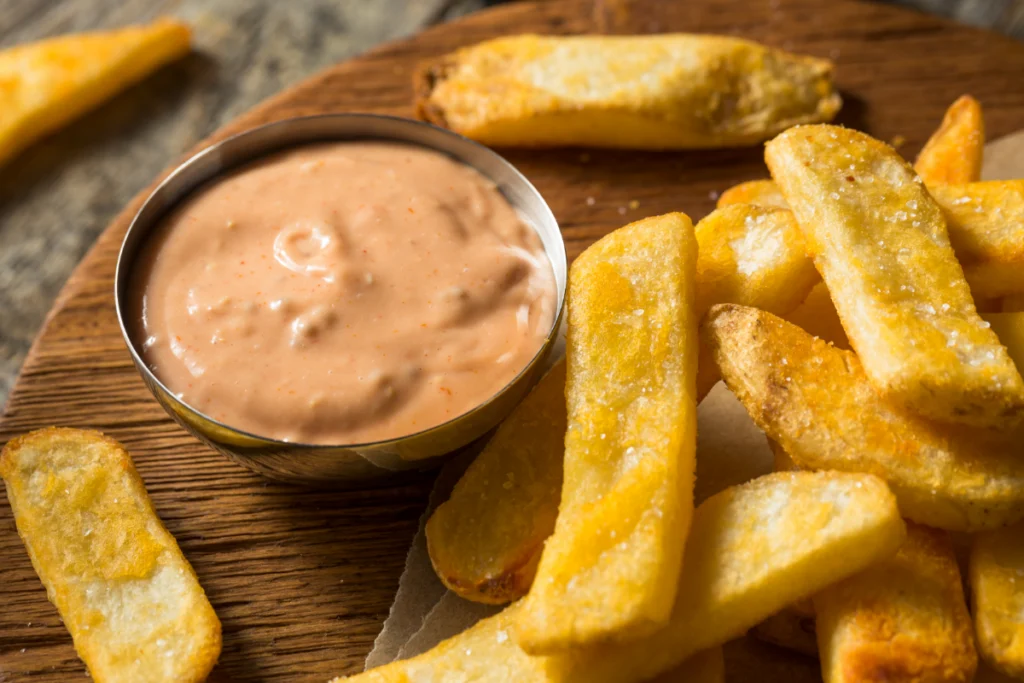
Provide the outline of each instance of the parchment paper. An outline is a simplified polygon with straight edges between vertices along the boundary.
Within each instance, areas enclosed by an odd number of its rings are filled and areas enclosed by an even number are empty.
[[[394,605],[365,663],[368,668],[419,654],[501,609],[467,601],[444,589],[431,568],[422,527],[431,510],[446,499],[458,478],[470,462],[469,456],[445,465],[441,472],[409,554]],[[720,382],[698,407],[698,456],[695,495],[698,502],[718,491],[772,471],[773,458],[764,435],[751,420],[738,400]],[[762,683],[813,683],[821,680],[818,661],[743,637],[725,647],[727,681],[740,683],[756,680]],[[1024,134],[1023,130],[986,145],[982,177],[989,180],[1024,178]],[[981,666],[975,683],[997,683],[1010,680]]]

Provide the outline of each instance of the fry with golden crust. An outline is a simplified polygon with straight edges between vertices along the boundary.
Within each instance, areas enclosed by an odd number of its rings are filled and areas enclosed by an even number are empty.
[[[930,187],[930,192],[942,209],[948,223],[950,241],[961,264],[974,297],[993,298],[1024,292],[1024,180],[992,181]]]
[[[986,532],[976,537],[970,551],[969,572],[978,647],[983,658],[992,666],[1007,675],[1024,680],[1024,591],[1021,587],[1024,578],[1024,522],[1016,525]]]
[[[982,316],[991,326],[1017,367],[1024,369],[1024,313],[987,313]]]
[[[567,422],[564,396],[566,373],[564,359],[554,366],[502,424],[456,485],[449,499],[434,511],[425,527],[429,556],[439,578],[449,589],[470,600],[494,604],[509,602],[525,595],[533,581],[543,545],[555,526],[562,481],[562,463]]]
[[[716,208],[720,209],[735,204],[750,204],[785,209],[790,208],[773,180],[765,179],[744,182],[729,188],[721,194],[717,201]]]
[[[1020,458],[1020,445],[1024,440],[1024,427],[1007,433],[935,423],[900,409],[878,396],[853,353],[840,350],[767,312],[733,305],[713,306],[701,328],[702,339],[710,346],[725,382],[745,406],[753,420],[803,468],[873,473],[888,481],[906,517],[919,523],[955,531],[973,531],[1010,524],[1024,517],[1024,458]]]
[[[190,31],[187,25],[171,19],[161,19],[150,25],[131,27],[109,32],[68,35],[14,47],[0,52],[0,84],[4,105],[0,110],[0,163],[4,162],[38,139],[50,133],[151,73],[161,66],[186,54],[190,48]]]
[[[815,594],[816,626],[824,683],[970,683],[977,667],[977,654],[974,647],[971,618],[966,606],[961,579],[949,533],[908,524],[906,541],[895,556],[883,561],[852,577]]]
[[[868,475],[821,472],[773,473],[711,497],[696,510],[670,622],[656,633],[629,643],[597,645],[547,656],[528,657],[519,646],[522,603],[518,603],[419,656],[345,679],[354,683],[404,683],[421,680],[470,680],[480,683],[506,683],[510,681],[541,683],[638,683],[673,669],[696,653],[726,642],[781,608],[894,554],[905,538],[905,529],[891,492],[878,478]]]
[[[936,419],[999,428],[1024,416],[1024,381],[996,337],[978,315],[963,272],[949,243],[945,217],[913,172],[892,148],[862,133],[835,126],[819,125],[792,128],[766,145],[766,159],[773,176],[793,210],[818,269],[826,283],[850,341],[872,383],[885,397],[911,410]]]
[[[93,431],[51,428],[34,432],[8,442],[0,457],[0,468],[19,533],[51,602],[55,605],[93,679],[102,683],[185,683],[203,681],[221,653],[221,625],[193,571],[174,540],[161,523],[127,452],[115,441]]]
[[[555,36],[523,35],[498,38],[459,50],[421,68],[415,79],[418,117],[493,146],[586,146],[649,149],[708,148],[756,144],[795,124],[832,120],[842,103],[832,84],[832,64],[828,60],[791,54],[738,38],[711,35],[663,34],[642,36]]]
[[[947,111],[941,124],[925,145],[914,164],[914,169],[929,187],[974,182],[980,179],[985,136],[981,104],[970,95],[964,95],[954,102]]]
[[[568,417],[561,498],[555,528],[542,553],[536,576],[524,603],[519,631],[522,646],[530,653],[544,653],[606,640],[637,638],[667,622],[693,508],[696,424],[697,317],[694,309],[697,248],[690,219],[679,213],[649,218],[621,228],[598,241],[575,260],[569,273],[566,400]]]

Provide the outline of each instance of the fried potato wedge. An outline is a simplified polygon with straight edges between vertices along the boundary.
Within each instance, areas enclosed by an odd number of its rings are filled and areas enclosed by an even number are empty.
[[[1011,358],[1019,369],[1024,369],[1024,313],[987,313],[982,316],[988,323],[1008,352]]]
[[[962,270],[951,248],[944,215],[910,168],[892,148],[864,134],[836,126],[800,126],[782,134],[766,145],[766,162],[795,215],[851,343],[872,383],[886,398],[920,414],[944,421],[1000,428],[1024,416],[1024,381],[994,334],[979,317]]]
[[[1013,526],[986,532],[977,536],[971,548],[969,566],[970,585],[973,604],[974,621],[980,654],[994,668],[1019,680],[1024,678],[1024,577],[1024,522]]]
[[[907,530],[907,539],[896,555],[817,593],[814,598],[817,620],[817,633],[824,683],[970,683],[977,669],[977,654],[974,647],[971,618],[966,606],[960,574],[948,533],[910,524]]]
[[[697,278],[697,310],[701,315],[715,303],[731,302],[756,307],[781,315],[791,312],[804,301],[820,278],[806,252],[799,227],[790,211],[750,204],[734,204],[714,211],[699,222],[695,229],[698,245]]]
[[[449,499],[434,511],[425,527],[429,555],[437,575],[448,588],[466,599],[500,605],[526,595],[533,580],[544,543],[554,529],[562,482],[562,463],[567,422],[565,402],[566,363],[562,359],[548,372],[502,424],[456,485]]]
[[[774,181],[766,179],[743,182],[722,192],[717,201],[716,208],[720,209],[735,204],[751,204],[776,208],[789,209],[788,205]]]
[[[654,149],[708,148],[756,144],[795,124],[832,120],[842,103],[833,86],[831,61],[791,54],[738,38],[706,35],[662,34],[642,36],[556,36],[522,35],[499,38],[464,48],[421,68],[414,82],[418,117],[494,146],[584,146]]]
[[[874,473],[887,481],[898,499],[903,515],[916,522],[954,531],[973,531],[1001,526],[1024,518],[1024,458],[1020,458],[1024,434],[1022,427],[1008,433],[931,422],[885,401],[875,392],[854,353],[837,349],[783,320],[764,311],[732,305],[713,306],[700,329],[705,343],[709,344],[725,381],[755,421],[802,468]]]
[[[927,142],[914,164],[914,169],[929,187],[974,182],[980,179],[985,137],[982,109],[980,103],[969,95],[964,95],[954,102],[947,111],[940,126]]]
[[[974,297],[991,298],[1024,293],[1024,184],[1024,180],[1009,180],[929,187],[929,191],[944,212],[948,224],[950,241],[961,264]]]
[[[221,653],[221,625],[188,562],[158,518],[127,452],[115,441],[93,431],[51,428],[33,432],[9,442],[0,456],[0,468],[19,533],[51,602],[55,605],[93,679],[102,683],[185,683],[203,681]]]
[[[795,309],[782,317],[800,327],[810,334],[831,343],[835,346],[842,349],[850,349],[849,342],[833,303],[827,287],[824,283],[818,283],[803,302]]]
[[[480,683],[523,681],[538,683],[637,683],[672,670],[684,662],[696,662],[695,654],[728,641],[781,608],[894,554],[906,537],[893,495],[882,481],[874,476],[828,472],[773,473],[708,498],[695,512],[671,618],[667,626],[646,637],[628,643],[597,645],[546,656],[528,657],[518,645],[523,603],[517,603],[422,655],[339,681],[386,683],[425,680],[470,680]]]
[[[689,218],[679,213],[643,219],[603,237],[575,260],[569,273],[566,400],[568,417],[561,498],[554,532],[544,547],[534,581],[525,600],[519,631],[522,647],[535,654],[612,639],[629,639],[651,632],[668,620],[693,507],[696,425],[697,316],[694,309],[697,245]]]
[[[104,32],[69,35],[13,47],[0,52],[0,91],[4,104],[0,111],[0,163],[4,162],[38,139],[55,130],[143,78],[161,66],[186,54],[190,48],[190,30],[186,24],[170,19],[161,19],[149,25]]]

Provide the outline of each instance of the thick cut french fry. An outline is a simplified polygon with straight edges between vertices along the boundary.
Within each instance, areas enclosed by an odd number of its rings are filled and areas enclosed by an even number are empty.
[[[103,683],[186,683],[204,681],[220,654],[221,625],[187,560],[159,520],[128,454],[118,443],[96,432],[54,428],[33,432],[9,442],[0,456],[0,469],[18,529],[36,571],[59,612],[94,680]]]
[[[915,522],[955,531],[973,531],[1005,525],[1024,518],[1024,463],[1019,445],[1024,442],[1024,427],[1007,433],[936,423],[900,409],[878,396],[853,353],[840,350],[767,312],[733,305],[713,306],[700,329],[704,342],[710,345],[724,379],[758,425],[802,468],[874,473],[886,480],[894,491],[904,515]]]
[[[501,428],[455,488],[449,501],[438,508],[427,525],[428,549],[438,575],[448,588],[471,600],[496,603],[512,601],[526,594],[532,581],[543,544],[553,529],[562,479],[561,459],[564,452],[564,406],[555,405],[561,398],[564,370],[559,377],[548,376]],[[810,260],[800,252],[802,240],[788,211],[781,218],[776,211],[761,207],[735,206],[708,216],[695,228],[698,245],[696,296],[707,306],[720,300],[752,305],[783,313],[796,304],[818,277]],[[697,399],[702,399],[719,379],[716,366],[702,348],[697,371]]]
[[[503,423],[456,485],[449,500],[437,508],[426,524],[426,537],[429,554],[437,575],[449,589],[470,600],[498,604],[512,601],[526,594],[533,580],[544,543],[554,528],[560,495],[566,426],[565,389],[565,360],[557,363]]]
[[[849,342],[833,303],[827,287],[824,283],[818,283],[800,306],[782,317],[800,327],[810,334],[831,343],[835,346],[842,349],[850,349]]]
[[[3,94],[3,106],[0,110],[0,163],[4,162],[36,140],[53,131],[154,71],[161,66],[186,54],[190,48],[190,29],[183,23],[168,19],[163,19],[146,26],[131,27],[109,32],[70,35],[10,48],[0,53],[0,90]]]
[[[1024,293],[1024,195],[1024,180],[978,182],[961,185],[930,186],[929,191],[942,209],[948,222],[950,241],[961,264],[974,297],[991,298]]]
[[[478,683],[635,683],[648,680],[692,659],[694,654],[726,642],[783,607],[894,554],[905,538],[905,529],[891,492],[879,478],[867,475],[826,472],[775,473],[724,491],[702,503],[695,514],[669,625],[651,635],[629,643],[598,645],[547,656],[530,657],[518,647],[522,602],[415,658],[392,664],[346,679],[355,683],[406,683],[410,681],[472,680]]]
[[[553,36],[523,35],[494,39],[457,51],[422,69],[416,78],[418,116],[479,141],[495,146],[567,146],[578,145],[643,149],[704,148],[756,144],[795,124],[832,120],[842,103],[831,82],[832,63],[826,60],[790,54],[742,39],[709,35],[665,34],[645,36]]]
[[[815,595],[816,626],[824,683],[970,683],[977,667],[977,655],[974,647],[971,620],[965,601],[961,579],[948,533],[908,524],[907,539],[895,557],[883,561],[852,577],[827,588]]]
[[[730,188],[720,194],[715,207],[720,209],[734,204],[751,204],[785,209],[789,207],[774,181],[766,179],[743,182]]]
[[[542,653],[599,641],[635,638],[654,630],[668,620],[693,506],[696,417],[697,320],[694,308],[697,247],[690,221],[684,214],[669,214],[639,221],[611,233],[587,249],[573,264],[569,275],[566,400],[568,417],[561,498],[554,532],[547,542],[521,615],[520,640],[527,652]]]
[[[983,658],[996,669],[1019,680],[1024,678],[1024,523],[986,532],[977,536],[971,548],[969,574],[978,647]]]
[[[914,164],[914,169],[929,187],[941,185],[974,182],[980,179],[985,137],[981,104],[970,95],[964,95],[954,102],[947,111],[940,126],[927,142]]]
[[[714,211],[699,222],[695,229],[698,246],[697,277],[697,310],[702,315],[712,304],[726,302],[741,303],[781,315],[790,312],[802,303],[820,278],[806,252],[799,227],[790,211],[749,204],[735,204]]]
[[[887,398],[914,411],[939,420],[1000,428],[1024,416],[1024,381],[989,327],[979,317],[961,268],[950,245],[944,215],[914,173],[892,148],[862,133],[835,126],[817,125],[792,128],[766,145],[766,159],[773,176],[793,210],[818,269],[824,279],[850,341],[872,383]]]
[[[1007,350],[1011,358],[1019,369],[1024,369],[1024,313],[987,313],[982,316],[991,326],[996,335]]]

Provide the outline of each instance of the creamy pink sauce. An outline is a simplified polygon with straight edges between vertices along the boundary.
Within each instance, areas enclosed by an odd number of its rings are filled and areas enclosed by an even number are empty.
[[[308,146],[271,156],[212,183],[189,197],[158,227],[143,249],[132,279],[132,306],[138,317],[137,343],[154,374],[184,402],[216,420],[250,433],[298,443],[323,444],[365,443],[414,433],[447,421],[486,401],[515,377],[539,351],[553,323],[557,302],[553,273],[536,232],[524,223],[492,183],[474,170],[431,150],[379,142],[352,142]]]

